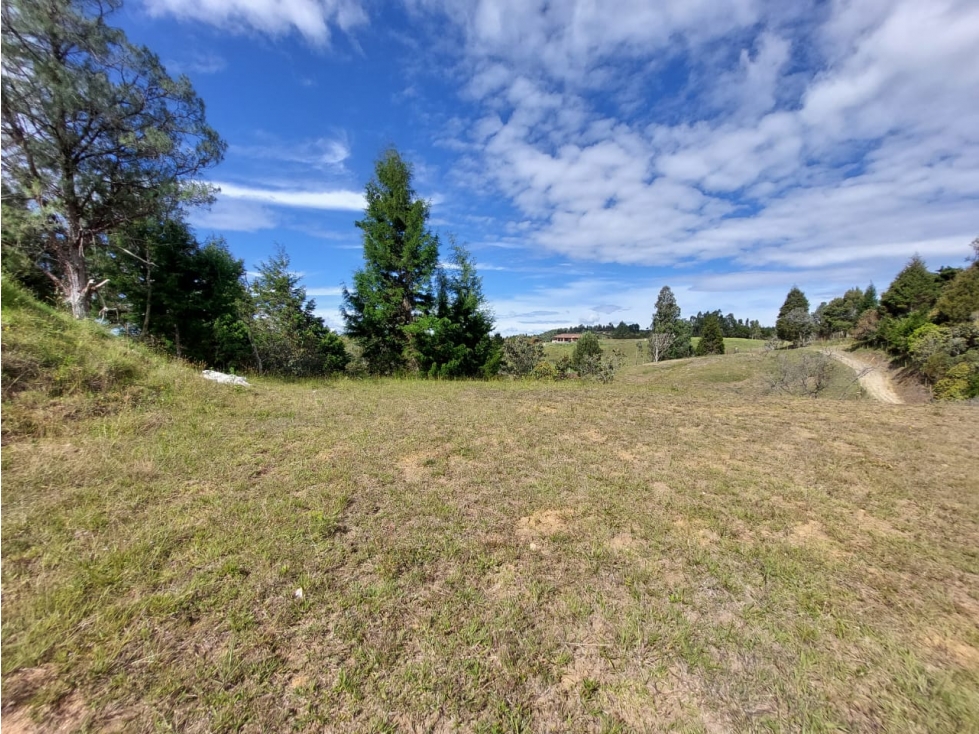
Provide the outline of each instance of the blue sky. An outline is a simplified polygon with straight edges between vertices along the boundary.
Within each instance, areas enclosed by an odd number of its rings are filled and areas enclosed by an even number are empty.
[[[213,208],[190,216],[200,236],[221,235],[251,270],[281,243],[328,323],[339,328],[339,288],[362,263],[358,228],[363,188],[381,151],[393,144],[414,164],[416,190],[432,203],[432,225],[443,237],[453,234],[474,253],[500,332],[526,334],[579,323],[649,322],[659,288],[670,284],[685,315],[716,308],[771,324],[790,286],[800,285],[814,306],[854,285],[885,287],[910,256],[919,252],[932,267],[963,264],[979,229],[979,6],[974,0],[769,1],[765,0],[403,0],[130,0],[113,21],[160,56],[171,72],[188,74],[207,106],[209,120],[230,145],[224,162],[205,175],[223,190]]]

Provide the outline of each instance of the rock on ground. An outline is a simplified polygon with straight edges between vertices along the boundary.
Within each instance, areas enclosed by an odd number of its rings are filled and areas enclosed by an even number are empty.
[[[223,373],[211,370],[205,370],[201,373],[204,378],[221,383],[248,386],[250,384],[242,377]]]

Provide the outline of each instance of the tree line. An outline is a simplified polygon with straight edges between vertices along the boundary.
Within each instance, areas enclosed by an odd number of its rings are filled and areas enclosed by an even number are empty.
[[[700,337],[706,319],[710,316],[715,317],[724,338],[769,339],[775,334],[775,326],[761,326],[760,321],[738,318],[732,313],[724,315],[721,309],[708,312],[700,312],[686,319],[689,324],[692,337]],[[621,320],[617,325],[613,323],[589,325],[581,324],[565,328],[552,329],[541,333],[539,337],[546,342],[561,333],[578,334],[592,332],[606,339],[648,339],[652,332],[652,326],[643,329],[638,323],[627,323]]]
[[[359,222],[365,263],[343,291],[344,338],[327,328],[281,247],[260,265],[252,281],[221,238],[199,242],[184,219],[189,208],[213,202],[216,191],[196,178],[222,160],[227,145],[206,121],[204,105],[185,76],[172,78],[153,52],[132,43],[107,21],[120,6],[117,0],[10,0],[2,5],[2,268],[5,276],[17,279],[45,300],[63,303],[80,319],[93,309],[124,332],[188,360],[215,367],[302,377],[352,370],[374,375],[411,374],[448,378],[556,371],[557,375],[610,377],[622,355],[605,353],[593,332],[620,339],[644,338],[652,361],[724,352],[724,337],[768,338],[801,347],[815,338],[849,337],[886,350],[930,381],[939,397],[975,397],[979,391],[979,242],[972,243],[978,255],[969,267],[930,270],[915,256],[879,298],[873,285],[852,289],[811,311],[805,293],[792,287],[772,328],[714,310],[683,319],[671,288],[661,289],[649,329],[630,324],[568,328],[583,334],[568,360],[544,367],[540,339],[497,336],[473,258],[450,238],[445,260],[440,239],[429,227],[430,205],[414,192],[411,166],[394,149],[383,152],[365,191],[367,206]]]
[[[979,237],[971,243],[974,254],[967,268],[943,267],[931,272],[920,255],[913,256],[879,297],[872,282],[865,290],[855,287],[810,311],[809,301],[800,289],[793,285],[780,309],[776,325],[777,337],[795,347],[804,346],[815,339],[852,338],[857,344],[886,350],[900,364],[915,372],[928,384],[938,399],[965,399],[979,397]]]
[[[216,190],[195,178],[221,161],[227,145],[205,119],[204,105],[185,76],[173,78],[149,49],[133,44],[107,21],[121,5],[115,0],[11,0],[2,6],[3,271],[46,300],[66,304],[76,318],[86,318],[93,307],[122,331],[185,359],[222,369],[247,370],[299,377],[337,373],[354,362],[369,374],[419,373],[438,378],[496,374],[502,357],[501,339],[491,337],[493,324],[472,257],[452,241],[448,263],[440,265],[440,239],[428,229],[429,207],[411,188],[411,167],[393,149],[382,156],[366,189],[367,208],[361,221],[365,263],[344,293],[343,319],[357,354],[317,316],[282,247],[258,267],[258,275],[248,282],[242,260],[233,257],[222,239],[199,242],[184,219],[189,208],[213,202]]]

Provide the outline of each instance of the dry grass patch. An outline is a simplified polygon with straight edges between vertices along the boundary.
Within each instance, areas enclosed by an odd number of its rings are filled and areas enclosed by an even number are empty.
[[[757,398],[742,382],[713,382],[684,394],[639,369],[613,386],[379,381],[284,385],[260,380],[247,392],[216,385],[176,387],[170,402],[77,421],[60,436],[18,437],[3,448],[3,725],[29,717],[56,727],[60,711],[78,707],[91,730],[194,731],[966,731],[979,727],[979,674],[970,651],[979,648],[979,429],[975,409],[962,405],[879,407],[868,402]],[[46,671],[36,685],[23,685],[32,670]]]

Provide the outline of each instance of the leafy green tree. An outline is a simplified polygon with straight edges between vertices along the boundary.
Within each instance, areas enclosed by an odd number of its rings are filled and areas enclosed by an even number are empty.
[[[462,246],[454,245],[449,268],[440,268],[437,274],[438,288],[434,312],[419,317],[407,327],[411,346],[410,361],[416,363],[421,372],[431,377],[448,378],[491,376],[499,369],[498,347],[492,338],[493,318],[487,308],[481,282],[469,253]]]
[[[828,303],[823,304],[816,310],[815,319],[819,335],[825,338],[829,338],[835,335],[847,336],[853,329],[860,315],[864,310],[865,297],[863,291],[859,288],[851,288],[841,297],[835,298]]]
[[[628,324],[623,321],[620,321],[611,334],[611,338],[616,339],[625,339],[632,338],[635,334]]]
[[[364,218],[355,224],[362,232],[365,266],[353,275],[353,290],[344,289],[343,315],[348,334],[360,344],[369,371],[374,374],[391,374],[410,368],[409,357],[419,353],[412,343],[416,336],[409,328],[418,317],[429,311],[433,301],[432,282],[438,263],[438,238],[428,230],[429,204],[417,197],[412,185],[412,170],[395,149],[390,149],[376,162],[374,178],[366,185],[366,208]]]
[[[779,339],[791,342],[796,346],[802,344],[814,330],[814,323],[809,316],[809,303],[804,293],[794,285],[787,294],[785,301],[780,309],[776,323],[776,332]]]
[[[273,257],[259,266],[259,275],[251,285],[254,313],[250,328],[263,371],[275,374],[298,377],[324,375],[342,371],[350,360],[340,337],[328,329],[321,318],[314,314],[315,302],[307,299],[305,288],[299,285],[299,278],[289,270],[290,259],[281,246]]]
[[[936,302],[939,296],[940,288],[938,276],[928,270],[923,259],[915,255],[898,274],[885,293],[881,296],[880,305],[884,312],[893,317],[902,317],[913,312],[930,309]]]
[[[57,265],[46,272],[78,319],[88,314],[90,296],[102,285],[89,278],[86,254],[122,224],[184,205],[210,201],[210,187],[181,183],[221,160],[226,145],[205,122],[204,106],[186,77],[171,79],[153,52],[128,42],[123,32],[107,25],[106,18],[121,5],[117,0],[9,0],[2,5],[2,133],[4,181],[24,203],[32,221],[23,223],[39,234],[44,251]]]
[[[725,350],[724,339],[719,320],[715,315],[709,314],[704,320],[701,332],[701,337],[696,348],[696,356],[705,356],[715,354],[724,354]]]

